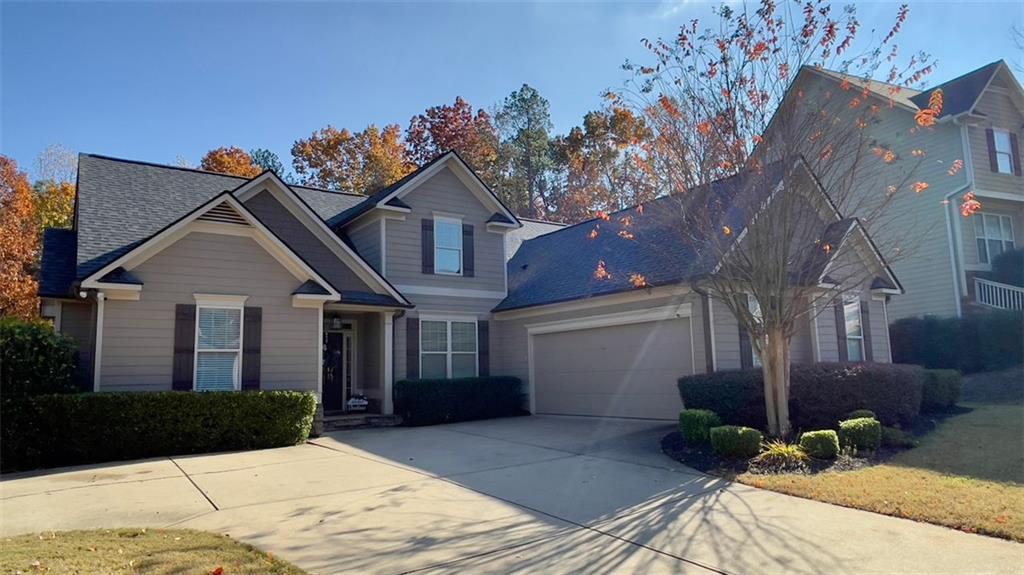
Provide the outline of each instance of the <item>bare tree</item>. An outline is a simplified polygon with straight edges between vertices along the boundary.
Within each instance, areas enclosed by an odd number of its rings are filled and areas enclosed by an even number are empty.
[[[693,284],[694,290],[724,304],[747,333],[762,364],[769,432],[778,436],[789,433],[789,373],[791,338],[808,319],[876,282],[891,282],[873,251],[892,261],[912,251],[914,231],[881,234],[890,239],[885,246],[873,245],[868,235],[893,224],[903,197],[919,195],[929,184],[914,177],[927,152],[913,147],[918,130],[930,130],[941,108],[941,93],[905,132],[882,135],[876,128],[894,109],[904,87],[916,85],[932,70],[927,55],[917,54],[900,67],[894,41],[909,12],[901,5],[893,26],[882,39],[859,39],[860,25],[853,5],[836,14],[824,1],[777,4],[764,0],[755,11],[722,6],[712,27],[702,29],[696,20],[682,27],[674,40],[645,41],[656,62],[651,66],[626,65],[635,74],[623,90],[609,94],[609,99],[641,111],[655,134],[651,169],[673,194],[679,231],[707,270]],[[885,82],[872,79],[883,73]]]
[[[45,148],[36,159],[35,174],[37,181],[44,181],[56,184],[64,182],[75,182],[77,173],[77,154],[61,144],[52,144]]]

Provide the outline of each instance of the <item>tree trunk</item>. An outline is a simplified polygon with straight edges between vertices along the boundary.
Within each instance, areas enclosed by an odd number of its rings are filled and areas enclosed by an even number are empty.
[[[789,407],[789,383],[790,339],[784,336],[781,330],[769,330],[764,352],[762,356],[762,365],[764,384],[765,403],[769,434],[781,438],[790,432]]]

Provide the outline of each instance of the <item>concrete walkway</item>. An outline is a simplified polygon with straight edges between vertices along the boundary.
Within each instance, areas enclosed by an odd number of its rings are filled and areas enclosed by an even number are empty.
[[[800,499],[717,480],[670,461],[658,451],[658,439],[671,428],[650,422],[559,417],[528,417],[421,428],[372,429],[336,433],[297,447],[103,465],[5,477],[0,484],[0,536],[34,531],[126,526],[185,527],[231,534],[317,573],[571,573],[900,573],[1023,573],[1024,545]]]

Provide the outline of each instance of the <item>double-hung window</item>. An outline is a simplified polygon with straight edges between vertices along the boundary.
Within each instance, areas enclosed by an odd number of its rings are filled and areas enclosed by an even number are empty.
[[[1014,242],[1011,216],[1006,215],[984,214],[974,216],[974,222],[979,262],[985,264],[991,263],[993,259],[1005,251],[1014,250]]]
[[[426,379],[472,377],[476,376],[478,367],[477,355],[478,349],[476,321],[442,320],[422,319],[420,323],[420,377]]]
[[[461,275],[463,271],[463,228],[461,220],[454,218],[437,216],[434,220],[434,265],[435,273],[454,275]]]
[[[844,315],[847,352],[847,357],[849,361],[864,361],[864,337],[861,313],[861,303],[859,297],[855,296],[844,297],[844,303],[843,307]]]
[[[196,317],[195,375],[195,390],[200,391],[233,391],[240,388],[243,307],[221,307],[213,305],[198,305]]]
[[[1011,140],[1009,131],[998,129],[993,129],[994,149],[997,167],[999,173],[1013,174],[1013,161]]]

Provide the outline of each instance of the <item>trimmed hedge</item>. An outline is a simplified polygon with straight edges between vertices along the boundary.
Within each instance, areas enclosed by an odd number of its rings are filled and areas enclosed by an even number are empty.
[[[679,427],[680,433],[686,443],[693,445],[703,444],[708,442],[710,429],[721,425],[720,418],[713,412],[708,410],[690,409],[686,409],[680,412],[679,419]]]
[[[81,390],[78,386],[78,358],[77,347],[71,338],[55,332],[50,324],[41,320],[27,321],[11,317],[0,318],[0,397],[6,398],[57,393],[73,393]]]
[[[983,371],[996,371],[1024,364],[1024,315],[1018,311],[993,311],[973,312],[959,318],[940,318],[928,316],[921,318],[904,318],[893,323],[889,326],[893,361],[899,363],[915,364],[934,369],[956,369],[965,374]]]
[[[882,427],[878,420],[871,418],[859,418],[839,422],[839,434],[840,444],[844,447],[851,447],[857,450],[877,450],[881,442]]]
[[[833,430],[822,430],[805,432],[800,436],[799,445],[808,455],[817,459],[833,459],[839,454],[839,441],[838,434]]]
[[[849,419],[868,418],[877,419],[876,415],[873,411],[865,409],[860,409],[850,412],[844,419]]]
[[[0,469],[7,471],[159,456],[278,447],[298,444],[308,437],[316,408],[316,396],[312,393],[288,391],[260,391],[255,392],[205,393],[181,392],[128,392],[49,395],[4,399],[0,407]]]
[[[790,408],[791,422],[796,429],[815,429],[832,428],[850,412],[859,409],[870,409],[883,423],[909,422],[920,413],[923,371],[915,366],[874,363],[815,363],[791,365]],[[722,421],[762,429],[767,425],[764,402],[763,376],[761,369],[749,369],[688,376],[680,379],[678,386],[683,405],[689,409],[708,409],[718,414]]]
[[[912,437],[899,428],[891,427],[882,427],[881,432],[881,445],[886,447],[909,448],[915,447],[916,443]]]
[[[715,452],[723,456],[729,457],[750,458],[755,456],[759,453],[763,435],[758,431],[748,427],[727,425],[711,428],[709,434],[711,445]]]
[[[955,405],[959,398],[962,384],[962,375],[957,370],[943,369],[925,370],[925,377],[923,381],[922,400],[922,412],[934,413],[947,410]]]
[[[524,413],[523,406],[525,397],[521,380],[515,377],[498,376],[467,378],[402,380],[394,383],[394,409],[406,425],[428,425],[461,421],[520,415]]]

